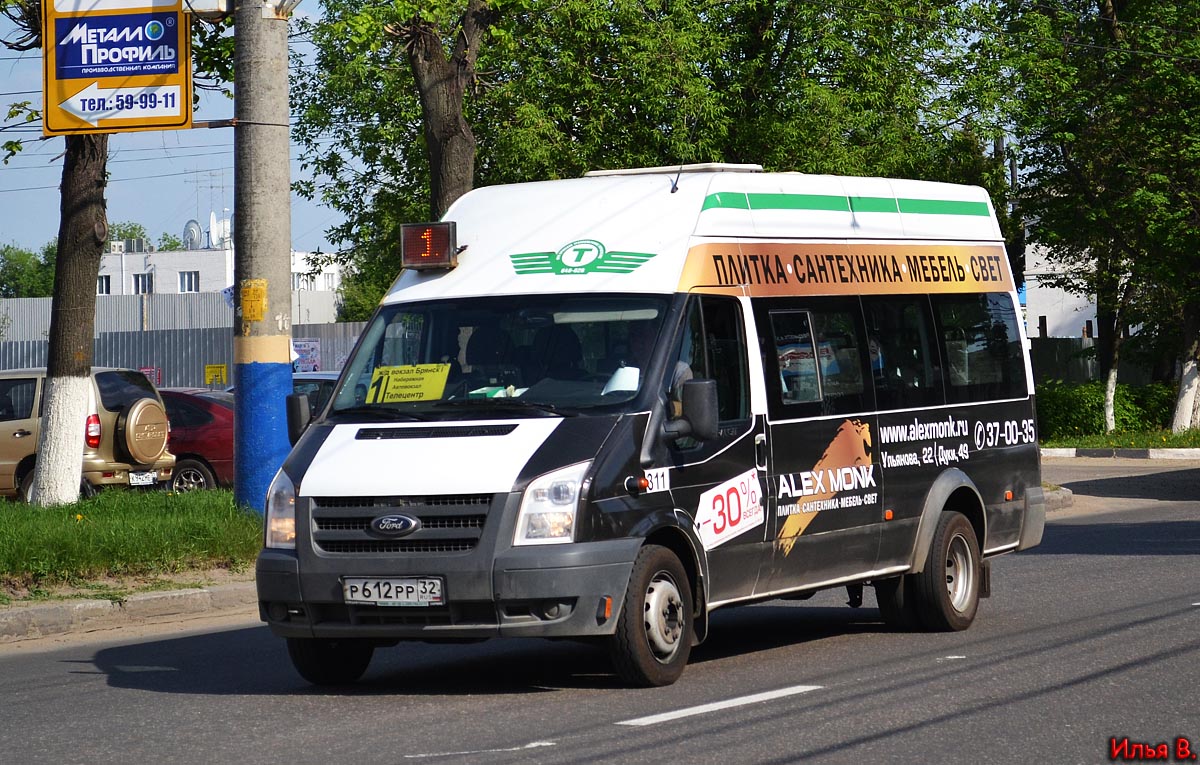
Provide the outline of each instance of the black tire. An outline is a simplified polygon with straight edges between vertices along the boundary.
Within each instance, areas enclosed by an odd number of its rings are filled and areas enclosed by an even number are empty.
[[[374,652],[374,645],[366,640],[350,639],[287,638],[288,653],[295,668],[304,679],[315,685],[347,685],[356,682],[366,671]]]
[[[207,465],[197,459],[185,458],[177,462],[174,468],[171,484],[172,492],[181,493],[197,490],[215,488],[217,484],[214,475]]]
[[[18,486],[17,501],[29,504],[30,498],[34,476],[34,470],[32,467],[21,479]],[[81,500],[92,498],[98,493],[96,487],[91,484],[86,478],[81,478],[79,494]]]
[[[667,548],[655,545],[646,545],[640,551],[635,561],[614,636],[610,637],[609,648],[612,662],[617,675],[628,684],[643,687],[671,685],[680,677],[688,661],[693,640],[692,593],[686,571],[676,555]]]
[[[914,576],[913,589],[917,611],[924,628],[933,631],[959,631],[967,629],[974,620],[979,605],[980,563],[979,545],[974,529],[965,516],[956,512],[943,512],[939,519],[924,570]]]
[[[914,576],[908,575],[881,580],[873,583],[881,618],[889,625],[896,629],[907,631],[920,627],[920,619],[915,605]]]

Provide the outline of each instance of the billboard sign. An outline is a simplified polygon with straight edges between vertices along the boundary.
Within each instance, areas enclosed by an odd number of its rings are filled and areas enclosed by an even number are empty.
[[[43,128],[46,135],[189,128],[192,116],[191,64],[188,19],[179,0],[168,3],[163,0],[54,0],[47,3],[43,24],[44,56],[44,91]]]

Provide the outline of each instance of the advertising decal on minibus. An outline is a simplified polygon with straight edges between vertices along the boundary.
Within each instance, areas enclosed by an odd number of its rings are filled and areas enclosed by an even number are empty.
[[[857,420],[846,420],[840,425],[834,439],[811,471],[781,476],[778,487],[776,516],[786,518],[779,531],[779,545],[784,555],[789,555],[797,539],[804,532],[821,511],[842,508],[878,504],[879,496],[871,453],[872,443],[870,425]]]
[[[700,285],[747,285],[751,296],[795,295],[808,293],[828,295],[887,294],[906,291],[936,293],[1010,291],[1013,285],[1006,266],[1006,255],[1001,247],[953,245],[889,245],[833,243],[819,244],[763,243],[711,243],[690,248],[678,287],[681,292]]]
[[[704,548],[710,550],[733,538],[762,525],[765,521],[758,470],[753,469],[720,484],[701,494],[697,512],[696,527]]]
[[[596,240],[584,239],[570,242],[554,252],[540,252],[510,255],[510,260],[516,273],[520,275],[535,274],[572,275],[594,273],[630,273],[656,255],[648,253],[608,251],[604,244]]]

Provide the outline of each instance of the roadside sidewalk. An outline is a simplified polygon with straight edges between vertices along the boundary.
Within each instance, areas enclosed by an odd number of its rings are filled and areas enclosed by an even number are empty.
[[[257,601],[254,581],[215,585],[211,587],[150,592],[134,594],[119,602],[92,599],[59,601],[26,605],[20,604],[0,608],[0,644],[72,633],[79,633],[161,622],[176,622],[240,610],[252,610]]]
[[[1043,458],[1112,458],[1178,460],[1200,460],[1200,448],[1168,448],[1160,449],[1140,448],[1136,449],[1128,448],[1041,448],[1040,453]]]

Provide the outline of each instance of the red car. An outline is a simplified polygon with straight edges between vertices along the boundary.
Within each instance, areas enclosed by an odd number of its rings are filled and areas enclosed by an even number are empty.
[[[225,392],[194,388],[162,388],[160,391],[170,424],[169,451],[177,456],[171,487],[175,492],[231,485],[233,481],[234,395]]]

